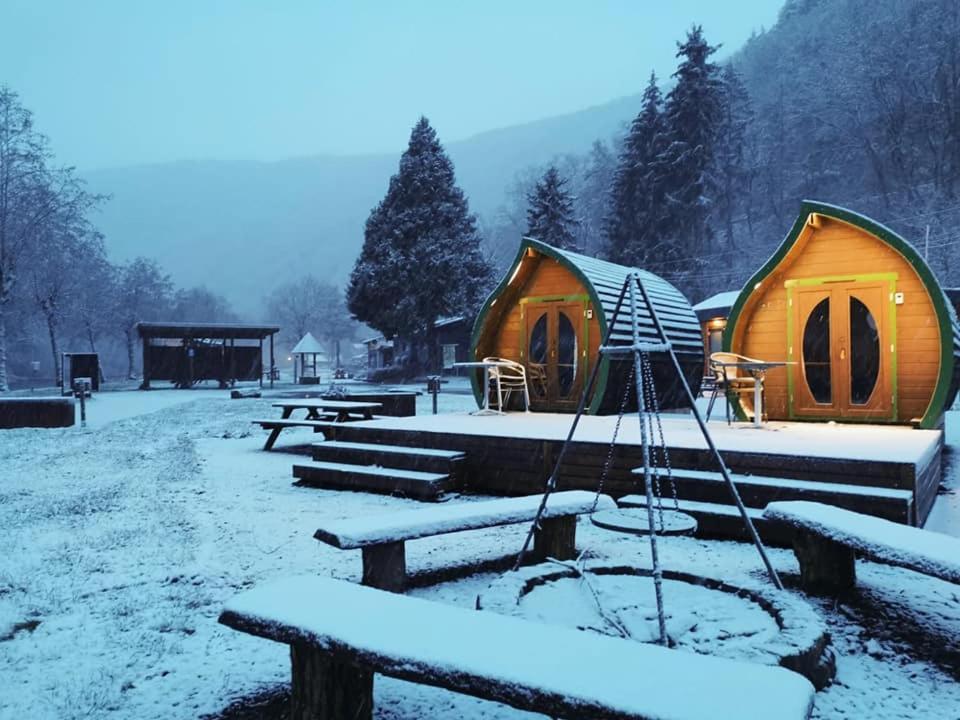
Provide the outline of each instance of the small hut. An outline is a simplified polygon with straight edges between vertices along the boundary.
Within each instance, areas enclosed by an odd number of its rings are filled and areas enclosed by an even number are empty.
[[[719,293],[711,296],[692,307],[701,325],[706,364],[711,354],[722,350],[723,335],[731,308],[739,295],[739,290]],[[705,364],[704,372],[708,375],[709,367]]]
[[[598,379],[587,408],[593,414],[617,413],[626,394],[629,410],[636,407],[635,394],[626,392],[633,361],[599,356],[600,341],[606,334],[624,281],[634,269],[563,250],[525,238],[504,279],[484,303],[474,325],[471,347],[474,359],[492,356],[515,360],[529,368],[532,409],[553,412],[575,411],[594,364],[601,362]],[[640,274],[694,393],[699,391],[703,368],[703,350],[699,324],[687,299],[674,287],[656,275],[640,270]],[[682,386],[668,357],[662,353],[651,356],[659,403],[664,409],[684,406]],[[618,318],[610,343],[625,344],[633,341],[629,309],[626,305]],[[641,313],[640,337],[654,342],[657,335],[649,314]],[[478,405],[484,399],[480,372],[472,377]]]
[[[294,382],[302,384],[319,384],[318,359],[321,364],[328,362],[327,356],[318,340],[308,331],[299,341],[290,353],[294,358]]]
[[[954,309],[925,261],[900,235],[866,217],[840,207],[807,201],[782,245],[744,287],[732,308],[724,338],[724,350],[765,360],[786,360],[792,364],[767,374],[764,408],[771,419],[909,423],[925,428],[937,427],[957,392],[960,351],[960,334]]]

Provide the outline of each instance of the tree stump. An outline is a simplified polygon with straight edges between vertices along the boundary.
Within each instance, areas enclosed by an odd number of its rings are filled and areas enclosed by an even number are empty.
[[[796,527],[793,539],[793,547],[800,566],[801,576],[801,587],[806,591],[822,594],[833,594],[854,588],[856,581],[855,558],[854,550],[842,544]]]
[[[549,557],[561,560],[567,560],[576,558],[575,540],[577,519],[575,515],[543,519],[535,532],[533,554],[537,560],[541,561]]]
[[[373,715],[373,672],[339,660],[328,654],[307,645],[291,644],[292,683],[290,720],[371,720]]]
[[[393,592],[401,593],[405,590],[406,580],[405,546],[403,541],[400,541],[362,548],[363,571],[362,584],[372,587]]]

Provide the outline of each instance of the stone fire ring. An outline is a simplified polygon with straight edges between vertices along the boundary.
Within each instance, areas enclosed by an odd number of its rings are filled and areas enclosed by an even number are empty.
[[[835,659],[825,623],[812,607],[803,599],[790,593],[760,584],[736,585],[714,578],[677,571],[665,570],[662,578],[728,593],[754,603],[771,616],[779,631],[773,639],[767,639],[757,655],[763,664],[778,665],[802,674],[819,690],[829,684],[835,673]],[[537,588],[551,582],[579,576],[575,570],[550,563],[544,563],[506,573],[492,583],[477,599],[477,609],[491,611],[524,618],[520,603],[523,597]],[[627,575],[651,577],[651,570],[636,567],[615,565],[598,565],[587,569],[588,574],[597,576],[610,575]]]

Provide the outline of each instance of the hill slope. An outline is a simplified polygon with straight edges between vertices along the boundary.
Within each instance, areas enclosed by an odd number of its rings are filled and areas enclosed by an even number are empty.
[[[396,155],[299,158],[270,163],[199,161],[100,170],[86,173],[92,190],[112,195],[97,220],[115,262],[143,254],[156,258],[181,286],[204,284],[231,300],[241,313],[256,317],[261,296],[286,279],[308,271],[341,284],[346,279],[362,242],[364,222],[371,208],[381,199],[399,160],[400,149]],[[558,154],[584,152],[596,138],[607,138],[618,133],[639,107],[638,97],[630,97],[572,114],[489,132],[446,146],[475,213],[493,214],[516,171],[546,161]]]

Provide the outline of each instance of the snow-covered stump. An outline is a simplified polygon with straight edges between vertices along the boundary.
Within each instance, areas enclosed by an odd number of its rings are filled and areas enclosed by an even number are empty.
[[[793,548],[800,567],[802,589],[811,593],[836,594],[853,588],[856,584],[855,551],[849,547],[822,536],[796,527],[793,539]]]
[[[406,589],[406,575],[405,542],[399,541],[367,546],[362,548],[362,584],[379,589],[401,593]]]
[[[305,644],[293,643],[290,648],[292,673],[290,716],[291,720],[371,720],[373,712],[373,671],[339,660],[329,653]]]
[[[570,560],[576,557],[575,543],[577,519],[576,515],[543,518],[535,532],[534,538],[533,559],[538,562],[551,558],[562,560]]]

